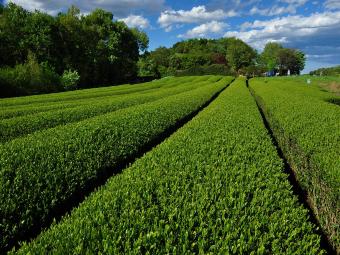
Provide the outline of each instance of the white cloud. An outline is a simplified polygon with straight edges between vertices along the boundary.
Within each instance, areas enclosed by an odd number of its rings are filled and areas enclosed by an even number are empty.
[[[340,1],[338,0],[327,0],[324,4],[325,8],[328,9],[332,10],[339,9],[340,9]]]
[[[150,27],[150,23],[149,23],[148,19],[144,18],[143,16],[137,15],[129,15],[128,17],[121,19],[120,20],[124,22],[130,27],[135,27],[143,29],[149,28]]]
[[[340,11],[338,12],[333,12],[315,13],[308,16],[303,16],[297,15],[271,19],[263,21],[257,20],[251,23],[246,23],[242,25],[243,31],[230,31],[224,34],[228,37],[234,36],[240,38],[254,47],[260,50],[264,47],[267,42],[273,41],[282,43],[286,46],[291,47],[298,48],[306,52],[311,57],[316,58],[318,54],[324,56],[323,58],[319,57],[320,61],[328,58],[328,61],[338,61],[334,56],[340,55]],[[329,55],[333,55],[333,59],[329,59]]]
[[[284,6],[276,4],[272,6],[269,8],[262,8],[262,9],[255,6],[250,10],[250,14],[252,15],[257,14],[264,16],[276,16],[284,14],[294,14],[297,12],[297,8],[304,5],[307,1],[308,0],[279,0],[278,3],[289,4]]]
[[[280,6],[280,7],[275,5],[273,7],[265,9],[260,9],[255,6],[250,10],[250,14],[253,15],[258,14],[264,16],[275,16],[284,14],[288,13],[291,14],[295,14],[296,12],[296,7],[292,5],[284,6]]]
[[[169,32],[174,24],[183,23],[200,23],[207,22],[213,20],[220,20],[235,16],[237,15],[235,11],[231,10],[227,12],[221,9],[219,9],[212,11],[208,11],[205,6],[201,5],[203,6],[198,6],[194,7],[190,10],[186,11],[187,10],[179,10],[177,11],[173,10],[169,10],[163,11],[158,19],[158,23],[164,28]]]
[[[5,3],[13,2],[24,7],[25,9],[32,10],[38,9],[47,12],[51,14],[57,14],[58,12],[68,10],[66,9],[72,5],[78,6],[82,13],[88,13],[97,8],[102,8],[113,13],[115,17],[123,17],[130,14],[136,10],[140,11],[153,12],[159,11],[164,7],[165,0],[53,0],[55,1],[47,0],[5,0]]]
[[[279,1],[285,3],[289,4],[293,4],[299,6],[305,5],[304,4],[308,1],[306,0],[281,0]]]
[[[182,38],[186,38],[201,37],[205,37],[209,34],[215,34],[222,33],[225,28],[228,27],[228,24],[223,22],[214,21],[210,21],[212,22],[205,23],[195,27],[193,29],[189,30],[184,34],[182,34],[177,37]]]

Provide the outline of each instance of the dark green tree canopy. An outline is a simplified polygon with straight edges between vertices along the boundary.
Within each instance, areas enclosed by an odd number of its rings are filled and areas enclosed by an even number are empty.
[[[291,74],[298,74],[304,69],[305,63],[305,56],[303,52],[295,49],[285,48],[280,44],[274,42],[270,42],[266,44],[264,50],[260,56],[260,64],[268,71],[272,71],[277,70],[282,75],[286,75],[289,69]]]
[[[247,44],[241,40],[240,39],[232,38],[228,38],[227,43],[227,50],[226,57],[228,62],[234,71],[238,73],[241,69],[251,65],[254,64],[257,54],[255,50]]]
[[[149,40],[146,34],[136,29],[130,29],[122,21],[115,21],[112,13],[101,9],[96,9],[88,15],[82,15],[77,7],[71,6],[66,13],[59,13],[56,17],[38,11],[30,12],[15,4],[9,3],[0,9],[0,63],[0,67],[13,67],[18,64],[22,64],[26,62],[29,52],[34,55],[39,63],[47,62],[60,75],[66,70],[77,70],[80,75],[80,85],[87,87],[126,82],[137,77],[137,62],[141,53],[147,49]]]

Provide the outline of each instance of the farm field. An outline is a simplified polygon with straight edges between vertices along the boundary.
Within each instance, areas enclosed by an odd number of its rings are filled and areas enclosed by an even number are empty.
[[[317,85],[310,87],[299,79],[287,78],[281,78],[273,80],[262,78],[250,79],[250,88],[256,97],[285,156],[292,167],[301,186],[306,193],[307,198],[321,226],[330,238],[334,245],[339,247],[340,239],[339,217],[340,209],[340,107],[333,102],[340,99],[336,95],[325,92],[318,89]]]
[[[171,77],[136,85],[125,85],[0,100],[0,213],[2,217],[0,227],[0,249],[11,254],[257,254],[316,254],[339,253],[340,241],[339,225],[340,191],[340,118],[339,95],[320,88],[319,79],[307,86],[304,77],[253,78],[246,82],[246,78],[215,75],[201,76]],[[294,175],[304,194],[298,194],[290,177]],[[285,159],[294,173],[286,170]]]

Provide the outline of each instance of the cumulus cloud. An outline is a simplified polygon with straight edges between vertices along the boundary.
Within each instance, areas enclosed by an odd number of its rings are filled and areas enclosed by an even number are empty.
[[[294,14],[297,12],[297,8],[304,5],[307,1],[308,0],[279,0],[278,3],[280,4],[276,4],[268,8],[259,8],[255,6],[253,6],[250,10],[250,14],[252,15],[259,14],[257,15],[268,16],[276,16],[284,14]],[[286,4],[284,5],[279,5],[281,4]]]
[[[231,10],[227,12],[221,9],[217,9],[212,11],[208,11],[205,6],[201,5],[203,6],[198,6],[194,7],[190,10],[186,11],[187,10],[169,10],[163,11],[158,19],[159,25],[167,30],[165,31],[170,31],[174,24],[185,23],[202,23],[207,22],[213,20],[220,20],[235,16],[237,15],[235,11]]]
[[[210,0],[208,4],[206,5],[213,9],[219,9],[229,10],[231,9],[236,10],[239,12],[241,10],[243,10],[248,7],[261,2],[263,0],[249,0],[245,1],[237,0]]]
[[[38,0],[5,0],[5,3],[13,2],[24,7],[29,10],[34,10],[36,9],[41,10],[53,15],[65,10],[72,5],[76,6],[84,13],[88,13],[97,8],[102,8],[106,10],[110,11],[117,17],[123,17],[137,10],[140,11],[152,12],[159,11],[164,7],[165,0],[104,0],[60,0],[56,1]]]
[[[214,21],[210,21],[212,22],[205,23],[195,27],[194,28],[189,30],[184,34],[182,34],[177,37],[182,38],[188,38],[201,37],[205,37],[210,34],[219,34],[223,32],[226,27],[228,27],[228,24],[223,22]]]
[[[338,61],[334,56],[340,56],[340,12],[325,12],[323,13],[315,13],[308,16],[303,16],[297,15],[271,19],[263,21],[257,20],[256,21],[243,24],[244,31],[228,31],[225,35],[226,37],[235,36],[245,41],[256,48],[261,50],[267,42],[273,41],[282,43],[286,46],[291,47],[298,48],[304,51],[312,57],[317,57],[317,55],[323,55],[323,59],[319,56],[319,60],[321,61],[327,58],[327,55],[333,55],[333,61]],[[331,61],[329,58],[327,62]]]
[[[280,2],[289,4],[293,4],[299,6],[305,5],[304,4],[308,1],[306,0],[279,0]]]
[[[128,17],[121,19],[120,20],[124,22],[130,27],[135,27],[143,29],[149,28],[150,26],[149,20],[143,17],[144,16],[136,15],[129,15]]]
[[[338,0],[327,0],[324,4],[325,8],[331,10],[340,9],[340,1]]]
[[[296,12],[296,7],[292,6],[294,5],[289,5],[287,6],[274,6],[270,8],[262,9],[260,9],[255,6],[250,10],[250,14],[253,15],[258,14],[264,16],[274,16],[288,13],[291,14],[295,14]]]

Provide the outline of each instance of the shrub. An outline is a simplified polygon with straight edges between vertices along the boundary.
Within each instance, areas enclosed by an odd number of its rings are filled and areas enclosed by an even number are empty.
[[[62,84],[65,90],[72,90],[76,89],[80,78],[80,76],[76,70],[72,71],[73,70],[65,70],[62,76],[61,81]]]
[[[61,90],[60,86],[60,77],[48,63],[44,62],[39,64],[33,54],[29,54],[26,63],[22,64],[19,64],[12,68],[8,67],[0,69],[0,97],[9,97],[26,95],[56,92]]]

